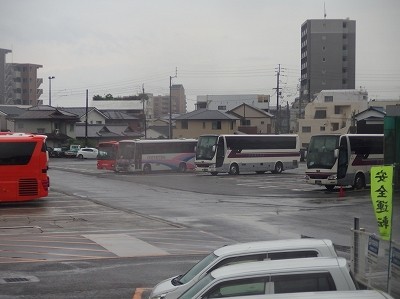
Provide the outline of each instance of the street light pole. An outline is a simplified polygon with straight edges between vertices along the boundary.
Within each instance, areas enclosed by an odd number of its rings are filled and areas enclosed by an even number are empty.
[[[49,106],[51,106],[51,80],[55,78],[54,76],[50,76],[48,77],[49,81]]]

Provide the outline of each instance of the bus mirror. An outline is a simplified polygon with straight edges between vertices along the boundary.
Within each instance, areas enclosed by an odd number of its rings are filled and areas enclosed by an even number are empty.
[[[336,148],[334,151],[334,158],[338,158],[339,154],[339,149]]]

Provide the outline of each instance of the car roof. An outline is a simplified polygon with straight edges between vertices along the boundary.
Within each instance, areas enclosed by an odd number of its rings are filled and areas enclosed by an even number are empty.
[[[310,249],[314,249],[320,247],[333,247],[332,241],[327,239],[322,239],[304,238],[302,239],[291,239],[281,240],[263,241],[243,243],[236,244],[225,246],[215,250],[214,253],[215,255],[220,256],[231,255],[243,253],[247,254],[257,252],[261,252],[279,250],[287,250]]]
[[[319,299],[338,299],[336,298],[345,299],[361,298],[366,299],[385,299],[394,298],[386,293],[376,290],[353,290],[349,291],[333,291],[311,292],[288,293],[278,294],[270,294],[264,298],[277,299],[285,299],[289,298],[304,299],[314,298]],[[231,298],[237,299],[246,298],[251,298],[251,296],[236,296]]]
[[[252,262],[230,265],[219,268],[211,272],[211,275],[216,279],[240,277],[244,275],[250,275],[268,273],[268,274],[279,273],[292,273],[307,270],[316,271],[329,269],[331,268],[346,267],[347,265],[346,259],[339,257],[340,258],[324,257],[319,257],[317,258],[310,258],[304,259],[304,258],[285,260],[275,260]]]

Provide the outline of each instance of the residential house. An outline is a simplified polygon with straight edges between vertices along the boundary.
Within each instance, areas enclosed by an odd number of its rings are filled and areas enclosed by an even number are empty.
[[[357,134],[384,134],[384,118],[387,112],[381,107],[373,107],[373,106],[355,115],[354,117],[357,123]]]
[[[172,138],[197,138],[203,134],[234,134],[237,130],[237,123],[239,120],[239,118],[231,114],[216,110],[199,109],[194,111],[193,111],[174,118],[176,125],[173,131]]]
[[[51,147],[59,147],[66,144],[69,139],[75,139],[75,124],[80,121],[78,115],[64,111],[60,109],[45,105],[42,106],[36,106],[26,109],[27,110],[17,116],[9,117],[9,118],[14,124],[10,131],[16,132],[37,133],[47,135],[47,144]]]
[[[227,113],[235,116],[240,119],[240,124],[238,128],[238,131],[248,134],[269,134],[274,133],[275,129],[275,117],[273,114],[244,103],[227,112]]]
[[[57,109],[60,109],[64,111],[78,115],[80,122],[85,123],[87,118],[88,125],[89,124],[106,124],[107,116],[95,107],[88,107],[87,110],[87,116],[86,113],[86,107],[60,107]]]
[[[87,127],[85,123],[79,123],[75,125],[76,138],[80,144],[85,146],[98,147],[99,142],[114,141],[118,141],[126,139],[137,139],[143,137],[143,136],[140,132],[136,132],[130,129],[130,127],[126,125],[112,125],[97,124],[87,125]]]
[[[26,111],[26,109],[32,107],[30,106],[26,106],[6,105],[0,105],[0,130],[1,132],[14,131],[14,122],[11,118],[18,116]]]

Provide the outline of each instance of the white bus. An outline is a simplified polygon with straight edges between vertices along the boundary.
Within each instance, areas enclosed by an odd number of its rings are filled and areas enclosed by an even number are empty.
[[[308,148],[307,156],[306,183],[324,186],[329,190],[333,190],[337,186],[352,186],[356,189],[361,189],[370,184],[370,170],[372,165],[383,165],[384,161],[384,134],[344,134],[342,135],[318,135],[312,136]]]
[[[195,148],[197,143],[197,139],[158,139],[156,140],[125,140],[119,141],[115,171],[118,172],[143,172],[147,173],[153,171],[174,170],[180,172],[184,172],[187,170],[194,170],[195,168],[194,162],[195,154]]]
[[[259,174],[269,171],[273,173],[280,173],[285,170],[297,168],[299,163],[300,156],[299,141],[298,135],[203,135],[199,137],[196,150],[196,171],[203,172],[208,172],[214,175],[221,173],[228,173],[234,175],[244,172],[255,172]]]

